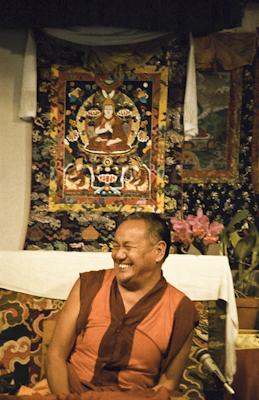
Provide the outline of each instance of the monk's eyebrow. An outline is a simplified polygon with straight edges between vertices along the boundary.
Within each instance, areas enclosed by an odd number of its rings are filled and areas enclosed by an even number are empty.
[[[128,241],[122,242],[121,245],[118,241],[114,240],[113,239],[112,244],[113,248],[115,246],[123,246],[125,247],[129,246],[133,247],[137,246],[137,243],[136,242]]]

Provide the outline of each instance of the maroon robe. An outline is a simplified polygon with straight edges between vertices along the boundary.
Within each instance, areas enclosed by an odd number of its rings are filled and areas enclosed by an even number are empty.
[[[71,391],[79,393],[90,390],[97,391],[140,391],[149,392],[152,388],[158,383],[160,375],[164,372],[184,343],[197,322],[197,313],[192,302],[183,293],[166,282],[164,277],[126,313],[113,270],[101,270],[103,271],[88,272],[81,274],[81,304],[79,316],[77,322],[77,339],[68,362],[68,367]]]

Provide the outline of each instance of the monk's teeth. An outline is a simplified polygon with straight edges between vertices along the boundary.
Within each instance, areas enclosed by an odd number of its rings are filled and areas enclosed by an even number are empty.
[[[119,268],[121,269],[125,269],[130,268],[130,265],[126,264],[119,264]]]

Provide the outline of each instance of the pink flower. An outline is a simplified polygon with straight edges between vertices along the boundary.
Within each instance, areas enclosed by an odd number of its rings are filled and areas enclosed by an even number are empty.
[[[194,237],[203,238],[207,231],[208,228],[209,227],[201,224],[197,224],[192,226],[192,233]]]
[[[189,224],[185,220],[181,220],[175,217],[172,217],[170,220],[173,227],[174,233],[174,241],[178,241],[182,242],[186,244],[192,244],[191,231]]]
[[[198,223],[204,224],[209,223],[209,218],[205,215],[203,214],[203,210],[200,208],[198,208],[196,216],[192,215],[188,215],[187,218],[191,225]]]
[[[176,232],[180,231],[185,230],[189,232],[191,232],[190,226],[189,225],[187,221],[181,219],[175,218],[177,217],[172,217],[170,221],[173,226],[173,228]]]
[[[221,233],[224,228],[224,225],[220,223],[214,222],[212,222],[209,226],[209,228],[206,234],[203,238],[203,243],[206,245],[217,243],[219,238],[219,234]]]
[[[191,243],[199,249],[203,254],[206,253],[208,246],[211,244],[217,243],[219,239],[219,235],[224,228],[223,224],[216,222],[210,223],[209,218],[203,214],[203,210],[200,208],[197,209],[197,215],[188,215],[186,219],[179,219],[173,216],[170,220],[172,225],[173,231],[173,238],[175,242],[181,242],[190,245]]]
[[[203,214],[203,212],[201,208],[198,208],[197,214],[196,216],[190,215],[187,216],[187,222],[191,225],[192,229],[193,236],[202,238],[206,233],[208,229],[209,225],[209,220],[207,216]]]
[[[216,222],[212,222],[209,227],[209,231],[210,231],[212,235],[218,235],[223,231],[224,227],[225,226],[221,223]]]
[[[203,237],[203,240],[202,240],[205,246],[209,246],[208,245],[217,243],[218,239],[218,237],[214,236],[213,236],[209,233],[207,234],[205,234],[207,235]]]

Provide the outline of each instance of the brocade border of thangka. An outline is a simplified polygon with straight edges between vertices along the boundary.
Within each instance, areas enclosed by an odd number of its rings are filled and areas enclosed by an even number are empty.
[[[111,212],[133,212],[139,204],[144,211],[164,212],[164,196],[165,142],[162,132],[166,122],[168,75],[168,70],[165,66],[159,69],[149,66],[137,69],[127,73],[123,81],[112,81],[104,75],[95,74],[82,68],[69,68],[65,69],[55,65],[52,69],[52,90],[50,116],[50,135],[54,142],[51,167],[49,191],[49,211],[68,211],[93,210]]]

